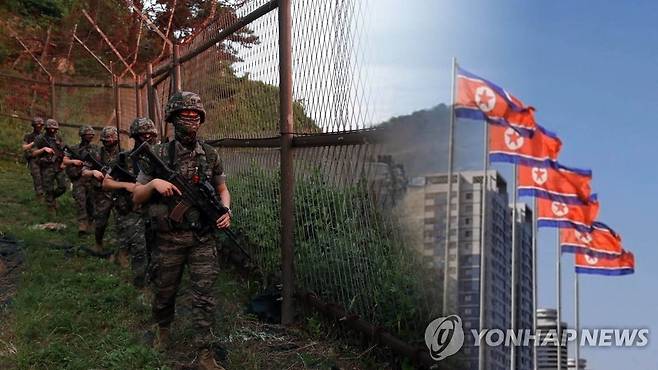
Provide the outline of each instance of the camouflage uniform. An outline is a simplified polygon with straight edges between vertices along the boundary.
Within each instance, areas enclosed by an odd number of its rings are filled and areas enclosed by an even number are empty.
[[[104,234],[109,222],[109,218],[114,205],[111,192],[107,192],[102,190],[100,182],[95,179],[91,179],[92,183],[95,187],[94,196],[95,213],[94,217],[95,225],[95,238],[97,246],[102,245]],[[118,145],[113,147],[109,152],[104,145],[93,154],[97,161],[106,166],[118,159],[119,149]],[[103,129],[101,135],[101,141],[111,136],[119,137],[116,128],[108,126]],[[91,170],[87,163],[84,169]]]
[[[204,220],[198,210],[194,208],[187,210],[182,223],[176,223],[167,216],[180,200],[176,197],[164,197],[154,192],[149,203],[148,213],[158,230],[156,238],[157,251],[153,256],[156,266],[154,274],[154,301],[152,309],[155,321],[162,327],[168,327],[174,318],[176,297],[180,284],[185,264],[188,265],[191,285],[192,311],[195,333],[194,342],[200,347],[207,346],[211,341],[211,330],[216,302],[212,292],[212,287],[218,273],[216,242],[212,233],[215,220]],[[214,148],[195,140],[192,149],[183,146],[177,139],[168,143],[154,146],[152,149],[169,167],[182,174],[191,182],[198,177],[208,179],[216,186],[224,182],[223,166],[218,154]],[[138,177],[138,183],[146,184],[155,178],[163,178],[162,174],[157,173],[145,162]],[[189,93],[178,93],[171,99],[185,99]]]
[[[78,221],[79,225],[85,225],[85,230],[93,223],[94,213],[94,190],[93,179],[82,176],[82,168],[74,166],[68,166],[65,171],[67,175],[72,183],[72,196],[75,201]],[[82,160],[88,153],[95,153],[100,149],[95,145],[91,143],[87,143],[81,142],[71,147],[78,160]],[[79,132],[80,136],[94,134],[94,129],[89,126],[82,126]]]
[[[44,195],[39,161],[31,155],[31,150],[27,150],[25,153],[25,159],[31,175],[33,180],[34,189],[37,196],[42,196]],[[40,133],[36,131],[36,125],[43,125],[43,119],[39,117],[34,117],[32,121],[32,126],[35,127],[33,131],[24,135],[23,139],[23,143],[26,144],[33,143]]]
[[[150,224],[143,214],[142,208],[132,204],[132,194],[125,190],[115,190],[112,196],[115,208],[117,237],[121,254],[130,255],[130,263],[133,274],[133,282],[136,287],[143,287],[145,283],[148,258],[146,244],[146,229]],[[157,134],[155,126],[149,118],[136,118],[130,126],[130,136],[138,143],[139,139],[138,135],[144,133]],[[131,151],[120,152],[116,161],[109,163],[113,168],[116,164],[131,173],[138,175],[140,166],[137,160],[129,158]],[[112,176],[111,170],[108,175]]]
[[[64,153],[64,144],[62,138],[55,133],[51,135],[48,133],[48,129],[58,129],[58,123],[53,119],[47,119],[45,127],[46,131],[35,139],[33,150],[37,150],[48,146],[56,152],[51,154],[45,152],[38,156],[38,160],[39,164],[45,198],[46,202],[50,209],[56,209],[56,199],[64,193],[68,185],[67,179],[61,167]]]

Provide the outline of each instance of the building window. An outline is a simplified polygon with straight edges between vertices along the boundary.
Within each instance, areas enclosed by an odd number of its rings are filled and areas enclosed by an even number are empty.
[[[465,199],[469,200],[472,199],[473,199],[473,193],[472,193],[468,192],[470,193],[465,193],[465,197],[464,195]]]
[[[427,178],[427,182],[431,184],[446,184],[447,182],[448,177],[444,175],[445,176],[435,176],[429,177]]]
[[[466,225],[470,225],[472,220],[472,219],[467,217],[467,218],[464,219],[464,224]]]

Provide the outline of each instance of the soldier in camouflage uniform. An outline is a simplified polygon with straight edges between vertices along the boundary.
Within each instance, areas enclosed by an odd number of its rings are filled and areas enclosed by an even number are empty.
[[[180,201],[180,191],[145,162],[138,177],[138,183],[133,194],[133,201],[138,204],[149,201],[149,215],[157,224],[158,231],[156,243],[154,289],[153,316],[159,326],[157,346],[163,349],[169,339],[169,327],[174,318],[176,294],[179,288],[184,267],[188,265],[191,284],[192,310],[195,327],[194,341],[199,349],[198,364],[201,369],[223,369],[215,360],[211,347],[212,339],[211,329],[214,321],[215,298],[212,293],[212,287],[218,273],[217,253],[211,231],[212,226],[223,228],[229,227],[231,214],[227,213],[217,220],[205,220],[197,209],[191,206],[185,214],[183,222],[177,223],[169,217],[173,209]],[[212,182],[224,205],[230,206],[230,196],[225,180],[221,159],[214,148],[197,140],[196,135],[200,126],[205,120],[205,113],[199,95],[188,92],[177,92],[170,98],[165,110],[165,120],[173,124],[175,131],[175,139],[168,143],[155,146],[151,149],[169,166],[183,175],[193,184],[203,178]]]
[[[146,231],[146,221],[143,216],[141,207],[132,205],[132,193],[136,184],[128,181],[119,181],[119,175],[114,175],[117,179],[113,178],[113,169],[109,170],[103,181],[103,190],[112,191],[115,209],[117,238],[119,242],[119,249],[117,255],[117,261],[124,267],[128,267],[128,256],[130,256],[130,264],[133,274],[133,284],[138,288],[144,288],[147,263],[145,231]],[[136,118],[130,126],[130,137],[134,139],[134,149],[144,142],[155,145],[157,138],[157,131],[153,122],[148,118]],[[120,152],[117,160],[110,163],[111,168],[119,167],[135,175],[139,173],[139,164],[136,158],[128,158],[132,151]]]
[[[89,153],[94,153],[98,151],[98,147],[91,143],[95,135],[94,129],[90,126],[82,126],[79,130],[79,135],[81,139],[80,143],[72,147],[66,153],[64,161],[66,167],[65,171],[73,185],[72,191],[72,195],[75,201],[78,221],[78,231],[79,235],[87,233],[91,231],[94,214],[94,186],[91,178],[82,176],[83,158]]]
[[[38,198],[42,198],[44,194],[43,190],[41,174],[39,163],[37,159],[32,156],[32,148],[36,138],[40,135],[44,126],[43,118],[39,117],[33,117],[31,124],[33,128],[32,132],[24,134],[22,148],[25,154],[25,159],[27,163],[27,167],[29,168],[33,181],[35,192]]]
[[[61,137],[57,134],[59,126],[57,121],[53,119],[47,119],[45,126],[45,132],[38,136],[35,140],[32,151],[32,156],[38,159],[45,199],[48,206],[49,210],[54,212],[57,208],[57,204],[56,199],[66,191],[68,184],[65,174],[62,170],[65,145]]]
[[[100,253],[104,253],[103,242],[104,235],[108,224],[110,215],[114,205],[111,192],[104,191],[100,188],[104,178],[105,174],[99,170],[91,168],[89,163],[85,163],[82,173],[83,177],[92,177],[96,180],[92,180],[98,190],[94,192],[94,197],[95,213],[94,217],[95,225],[95,242],[94,251]],[[103,145],[98,151],[93,154],[96,160],[100,162],[103,166],[107,166],[112,162],[117,160],[120,149],[118,143],[118,132],[116,127],[108,126],[102,129],[100,139]]]

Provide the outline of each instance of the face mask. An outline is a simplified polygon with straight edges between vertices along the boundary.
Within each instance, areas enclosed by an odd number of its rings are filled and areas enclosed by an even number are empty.
[[[55,136],[58,130],[56,129],[46,129],[47,134],[50,136]]]
[[[93,140],[93,136],[89,135],[83,135],[81,138],[81,142],[84,144],[88,144]]]
[[[188,118],[178,115],[173,123],[174,127],[175,136],[176,140],[180,142],[184,145],[190,145],[196,142],[196,137],[197,133],[200,123],[200,117],[192,118]]]

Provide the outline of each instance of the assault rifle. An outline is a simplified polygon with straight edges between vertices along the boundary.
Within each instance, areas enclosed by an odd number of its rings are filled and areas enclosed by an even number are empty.
[[[201,181],[197,184],[192,184],[183,176],[177,172],[171,169],[157,156],[152,152],[148,143],[144,142],[130,154],[130,158],[143,158],[149,161],[152,166],[157,169],[157,173],[164,174],[161,178],[173,184],[180,190],[182,199],[174,208],[169,216],[171,220],[181,223],[188,209],[194,207],[211,223],[213,228],[216,228],[216,220],[225,214],[230,210],[223,205],[211,183],[207,181]],[[238,241],[236,235],[228,228],[218,229],[223,232],[240,250],[249,260],[251,257]]]
[[[126,182],[135,183],[137,180],[137,176],[132,173],[128,170],[118,164],[111,167],[108,173],[114,180],[122,182]]]
[[[64,156],[74,159],[78,160],[82,160],[81,156],[78,151],[74,149],[67,145],[65,145],[64,148]]]
[[[90,168],[93,170],[97,170],[105,174],[109,173],[112,178],[117,181],[125,182],[129,182],[136,183],[136,176],[126,169],[117,164],[111,167],[107,165],[104,165],[95,158],[91,153],[87,153],[83,160],[91,165]]]
[[[48,136],[49,135],[43,134],[43,139],[44,139],[46,143],[46,147],[48,147],[54,151],[53,155],[52,153],[51,155],[55,157],[55,161],[61,161],[63,158],[65,154],[56,144],[57,143],[54,144]]]
[[[104,165],[95,158],[91,153],[87,153],[83,159],[83,161],[89,164],[91,169],[93,170],[97,170],[105,174],[110,170],[109,166],[105,165]]]

